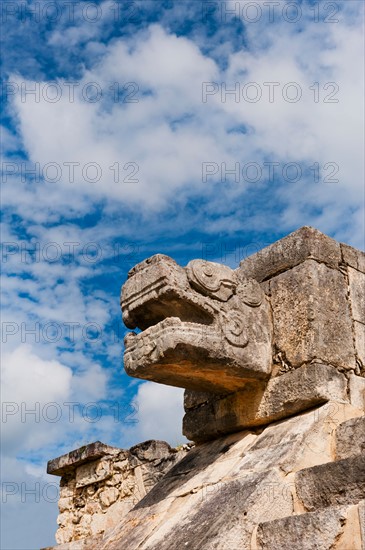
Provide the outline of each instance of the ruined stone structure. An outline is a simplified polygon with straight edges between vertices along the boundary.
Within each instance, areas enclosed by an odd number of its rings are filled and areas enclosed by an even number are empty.
[[[244,260],[236,270],[213,262],[193,260],[184,269],[167,256],[155,255],[133,268],[122,290],[122,317],[128,328],[141,328],[140,334],[128,333],[125,342],[125,370],[134,377],[185,388],[183,432],[196,446],[177,452],[161,442],[141,444],[150,446],[149,459],[142,461],[135,447],[127,452],[100,445],[96,454],[86,449],[50,462],[49,472],[61,475],[66,492],[60,501],[59,550],[239,550],[315,550],[365,550],[365,253],[338,242],[307,226]],[[124,498],[125,474],[135,500],[129,505]],[[83,531],[75,527],[85,511],[90,516]],[[129,474],[137,454],[139,467]],[[99,528],[88,509],[96,510]],[[82,492],[84,511],[76,503]]]
[[[112,447],[96,442],[71,452],[49,462],[47,470],[50,474],[61,476],[58,523],[59,527],[56,536],[57,542],[64,543],[102,534],[119,523],[119,518],[125,516],[130,509],[143,498],[173,465],[184,457],[190,446],[185,445],[178,449],[172,449],[166,442],[150,440],[133,447],[128,450]]]

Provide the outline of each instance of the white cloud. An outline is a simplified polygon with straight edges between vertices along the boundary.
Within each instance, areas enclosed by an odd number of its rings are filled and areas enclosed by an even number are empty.
[[[72,442],[81,435],[90,439],[102,433],[104,437],[113,436],[113,411],[102,412],[98,403],[106,398],[108,377],[106,371],[96,364],[89,364],[83,368],[79,367],[75,372],[59,360],[43,358],[29,345],[25,344],[3,354],[1,379],[2,413],[2,452],[12,455],[16,452],[34,451],[46,445],[74,444]],[[38,353],[42,351],[37,347]]]
[[[241,180],[237,186],[220,182],[220,175],[206,183],[201,182],[202,162],[224,163],[231,168],[237,163],[257,162],[262,168],[265,161],[304,163],[308,170],[316,161],[323,168],[328,162],[339,165],[339,183],[315,183],[307,174],[296,187],[285,181],[281,195],[274,189],[288,229],[310,222],[325,231],[348,235],[350,231],[338,228],[326,211],[328,204],[335,219],[347,216],[343,226],[348,225],[348,211],[359,208],[358,197],[363,182],[362,87],[362,28],[351,17],[331,26],[325,23],[311,24],[308,19],[301,21],[302,31],[298,33],[295,25],[279,21],[269,27],[264,48],[251,24],[247,29],[250,48],[229,54],[226,70],[221,69],[190,40],[170,34],[156,24],[127,40],[117,39],[105,48],[105,53],[93,67],[85,72],[76,89],[75,101],[70,103],[63,80],[57,81],[63,91],[61,100],[53,104],[42,99],[36,104],[30,97],[23,103],[19,92],[14,102],[22,137],[32,163],[39,162],[42,167],[53,162],[61,167],[62,178],[56,183],[39,185],[30,193],[43,205],[52,203],[53,209],[66,214],[72,197],[71,212],[91,210],[91,204],[105,198],[113,204],[128,205],[146,212],[165,209],[170,199],[204,196],[210,201],[208,211],[229,209],[229,205],[243,200],[249,184]],[[202,102],[202,82],[225,83],[228,89],[239,83],[241,95],[237,103],[231,95],[222,103],[220,92]],[[117,81],[122,89],[125,83],[136,83],[127,90],[137,90],[138,103],[113,102],[110,87]],[[248,82],[256,82],[261,89],[262,99],[255,104],[243,100],[242,89]],[[103,100],[93,103],[84,102],[81,92],[92,81],[103,90]],[[26,191],[20,198],[13,184],[8,190],[10,204],[21,211],[32,200]],[[91,162],[100,164],[102,177],[95,183],[86,182],[80,171]],[[302,94],[300,101],[293,103],[283,99],[282,93],[294,94],[295,89],[284,87],[293,81]],[[77,162],[75,183],[69,183],[66,162]],[[266,208],[270,205],[272,185],[261,191],[268,196],[259,202]],[[263,83],[276,82],[274,103],[269,102],[269,87]],[[231,128],[239,125],[249,127],[249,134],[230,133]],[[121,182],[114,183],[112,165],[119,164]],[[319,82],[319,103],[314,102],[313,82]],[[262,222],[262,216],[258,213],[251,218],[253,228]],[[325,103],[324,99],[333,91],[338,103]],[[226,218],[226,227],[231,229],[236,209]],[[39,217],[39,208],[29,207],[29,216]],[[134,166],[139,169],[133,176],[138,182],[127,182]],[[358,217],[353,216],[354,233],[359,232]],[[322,89],[329,82],[335,82],[335,88]],[[328,166],[321,174],[329,176],[332,168]]]
[[[70,101],[66,86],[60,80],[61,98],[56,104],[43,99],[41,91],[47,90],[47,82],[39,83],[40,102],[34,101],[32,96],[23,98],[20,92],[16,97],[15,105],[25,146],[33,164],[39,161],[42,172],[49,163],[58,163],[62,177],[53,187],[52,195],[57,185],[60,194],[72,194],[77,206],[83,200],[77,196],[86,193],[97,200],[105,196],[129,204],[158,207],[177,190],[186,185],[196,185],[200,174],[202,158],[216,156],[219,152],[215,139],[201,124],[199,113],[202,81],[217,77],[215,63],[202,55],[196,46],[187,39],[169,35],[157,25],[151,27],[148,38],[131,50],[124,41],[118,40],[109,47],[102,63],[86,73],[78,84],[74,102]],[[121,88],[130,81],[138,87],[138,103],[112,103],[109,111],[103,110],[101,102],[87,103],[81,97],[92,81],[112,100],[111,83],[118,82]],[[101,176],[100,181],[89,183],[95,173],[91,167],[88,173],[81,171],[92,162],[99,163]],[[186,115],[193,117],[175,131],[169,125],[170,118],[178,119]],[[81,165],[75,168],[75,183],[69,181],[68,162],[77,162]],[[114,171],[109,168],[116,163],[120,166],[120,182],[114,183]],[[31,89],[34,83],[13,78],[20,90],[24,87]],[[48,185],[43,185],[44,192],[37,195],[40,201],[48,201]],[[153,96],[145,98],[140,95],[146,88],[153,90]],[[138,172],[132,175],[133,167],[128,168],[128,162],[138,166]],[[63,210],[64,199],[60,197],[55,203]],[[57,175],[50,167],[50,177]]]
[[[18,348],[10,354],[5,354],[3,367],[3,395],[7,401],[15,401],[19,403],[27,400],[45,403],[67,397],[69,393],[72,375],[71,370],[55,360],[45,361],[34,354],[29,346],[25,345]]]
[[[30,449],[38,448],[55,436],[54,426],[49,426],[42,412],[47,404],[64,402],[68,400],[71,390],[72,370],[56,360],[45,360],[33,353],[30,346],[24,345],[9,353],[3,354],[1,379],[2,389],[3,416],[2,421],[3,425],[2,434],[4,449],[11,451],[15,448]],[[50,410],[49,414],[52,419],[55,412]],[[29,424],[32,424],[32,430],[29,429]]]
[[[180,444],[187,440],[182,434],[182,418],[184,413],[183,406],[183,390],[179,388],[171,387],[158,384],[151,382],[146,382],[139,385],[137,394],[135,399],[138,409],[138,423],[132,428],[126,429],[135,442],[153,439],[165,440],[173,446]]]

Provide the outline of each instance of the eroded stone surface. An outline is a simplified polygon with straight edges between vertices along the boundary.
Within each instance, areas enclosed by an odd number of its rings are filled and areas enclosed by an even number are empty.
[[[365,371],[365,325],[357,321],[354,321],[354,325],[355,343],[357,355],[361,363],[362,367],[359,371],[364,375]]]
[[[185,432],[200,444],[178,452],[163,442],[147,442],[125,451],[97,444],[93,450],[85,448],[53,461],[52,472],[62,476],[59,506],[59,550],[210,550],[250,550],[288,548],[296,550],[359,550],[364,544],[365,457],[363,451],[365,395],[364,253],[338,243],[312,228],[305,227],[242,262],[238,269],[196,259],[183,268],[167,256],[155,255],[132,268],[122,294],[123,319],[129,328],[139,327],[143,332],[126,337],[125,367],[129,375],[185,388]]]
[[[336,459],[342,459],[355,456],[361,454],[365,454],[365,416],[352,419],[341,424],[336,431]]]
[[[305,469],[297,473],[295,477],[296,490],[299,497],[307,510],[311,511],[320,508],[341,504],[355,504],[365,498],[365,454],[356,456],[320,465]]]
[[[365,379],[364,377],[351,374],[349,377],[348,387],[350,403],[357,408],[365,411]]]
[[[349,283],[349,287],[351,304],[352,314],[354,320],[365,324],[365,274],[358,271],[350,267],[348,269]]]
[[[148,492],[171,467],[187,453],[188,445],[180,450],[172,449],[166,442],[150,440],[135,446],[128,450],[113,448],[97,442],[51,461],[49,469],[56,475],[61,475],[58,524],[59,528],[56,534],[56,540],[63,544],[86,538],[91,535],[98,537],[118,523],[120,517],[125,516],[132,507],[145,496]]]
[[[254,526],[261,518],[276,517],[292,513],[293,507],[290,493],[288,493],[281,477],[274,469],[259,473],[254,473],[221,483],[218,487],[207,488],[199,505],[194,507],[185,507],[184,514],[181,518],[181,524],[168,531],[163,539],[159,536],[151,536],[145,547],[146,549],[179,550],[186,547],[195,549],[222,548],[222,544],[227,548],[249,548]],[[189,524],[191,531],[186,528]],[[191,533],[194,533],[193,541]]]
[[[47,474],[62,475],[75,467],[81,466],[83,464],[97,459],[103,456],[116,454],[120,452],[120,449],[106,445],[98,441],[97,441],[88,445],[72,451],[55,459],[50,460],[47,465]]]
[[[263,523],[258,526],[257,537],[257,550],[275,550],[287,548],[291,550],[327,550],[334,548],[334,544],[343,532],[347,517],[347,511],[345,507],[340,507],[326,510],[298,515]]]
[[[81,465],[76,468],[76,488],[84,487],[85,486],[102,481],[112,476],[112,471],[111,462],[108,458],[106,460],[89,463]]]
[[[361,504],[329,508],[263,523],[258,526],[256,541],[252,546],[252,550],[274,550],[287,548],[293,550],[365,550],[361,538],[362,525],[359,516]]]
[[[355,269],[365,274],[365,253],[362,251],[354,248],[346,244],[341,243],[341,250],[344,264],[346,264]]]
[[[259,430],[246,431],[224,436],[194,447],[163,476],[146,495],[129,512],[117,511],[118,523],[108,530],[106,520],[99,526],[106,531],[88,539],[88,544],[79,549],[96,550],[165,550],[187,548],[195,550],[233,550],[255,550],[255,533],[258,524],[298,514],[304,514],[305,510],[296,492],[295,475],[316,465],[326,466],[334,459],[336,428],[345,421],[362,413],[349,404],[332,402]],[[70,545],[66,545],[58,550],[80,550]],[[336,550],[348,550],[351,546],[338,546]]]
[[[365,500],[364,500],[359,503],[359,507],[358,511],[359,515],[359,520],[361,532],[361,537],[360,537],[362,544],[362,550],[364,550],[365,548]]]
[[[332,366],[314,363],[302,367],[279,377],[271,379],[267,385],[260,388],[248,386],[245,390],[216,399],[212,397],[207,401],[199,404],[193,409],[187,409],[183,424],[183,432],[186,437],[195,441],[203,441],[227,433],[255,426],[264,425],[331,400],[346,401],[347,381],[344,375],[340,373]]]
[[[238,269],[233,270],[226,266],[201,260],[192,260],[185,269],[166,256],[157,255],[142,262],[132,269],[122,291],[122,309],[125,323],[132,328],[138,326],[144,331],[137,335],[132,333],[126,336],[125,368],[131,376],[186,388],[185,408],[193,410],[208,401],[209,394],[218,395],[246,391],[249,404],[255,391],[254,404],[259,401],[271,376],[281,375],[310,362],[322,362],[364,376],[365,370],[361,365],[365,352],[365,325],[357,326],[358,321],[352,319],[348,291],[355,305],[355,317],[360,319],[363,291],[359,288],[365,275],[345,262],[345,256],[358,267],[358,255],[351,249],[341,250],[340,244],[312,228],[304,227],[244,261]],[[270,306],[273,314],[272,327]],[[264,281],[260,287],[257,281]]]
[[[186,410],[193,409],[202,404],[207,402],[208,400],[212,398],[212,394],[208,392],[198,392],[189,390],[185,390],[184,395],[184,409]]]
[[[308,259],[313,259],[323,263],[333,268],[338,268],[341,261],[341,251],[339,243],[315,229],[311,227],[303,227],[247,258],[241,262],[239,270],[244,276],[253,278],[260,282],[273,277],[279,273],[290,269]]]
[[[299,366],[314,359],[343,368],[354,369],[356,365],[353,341],[352,323],[347,296],[347,281],[341,272],[309,259],[296,267],[270,280],[271,298],[274,320],[274,341],[277,348],[285,354],[285,359],[290,365]]]

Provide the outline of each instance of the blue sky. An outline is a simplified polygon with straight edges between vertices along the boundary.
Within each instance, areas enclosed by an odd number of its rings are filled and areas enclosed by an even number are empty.
[[[303,225],[312,225],[337,239],[364,248],[363,23],[363,2],[349,0],[331,3],[307,1],[268,3],[241,1],[220,2],[137,0],[130,2],[76,2],[61,2],[5,1],[2,5],[2,225],[3,306],[2,311],[2,399],[4,403],[2,429],[3,527],[1,549],[26,550],[54,544],[57,508],[51,489],[59,480],[45,474],[47,460],[96,439],[124,448],[146,439],[159,438],[181,444],[182,390],[141,382],[126,377],[122,367],[123,334],[119,305],[119,289],[132,265],[157,252],[168,254],[184,266],[192,258],[205,258],[237,266],[241,259]]]

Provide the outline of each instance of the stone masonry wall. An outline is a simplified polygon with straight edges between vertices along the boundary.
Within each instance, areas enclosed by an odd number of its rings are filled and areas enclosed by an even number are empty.
[[[97,536],[112,528],[136,503],[142,499],[175,463],[185,456],[189,446],[185,445],[175,450],[163,441],[148,441],[137,445],[128,450],[111,447],[97,442],[58,458],[49,463],[48,472],[61,476],[58,523],[59,527],[56,534],[56,539],[59,544],[72,542],[91,536]]]
[[[353,403],[363,398],[359,394],[365,391],[365,253],[345,244],[339,243],[314,229],[304,227],[242,261],[237,271],[247,277],[252,277],[262,285],[270,305],[274,328],[272,355],[273,368],[270,380],[262,394],[253,385],[227,396],[218,396],[211,393],[186,390],[184,403],[186,414],[184,418],[183,432],[186,437],[196,442],[214,438],[222,434],[268,423],[305,410],[332,399],[348,400]]]

